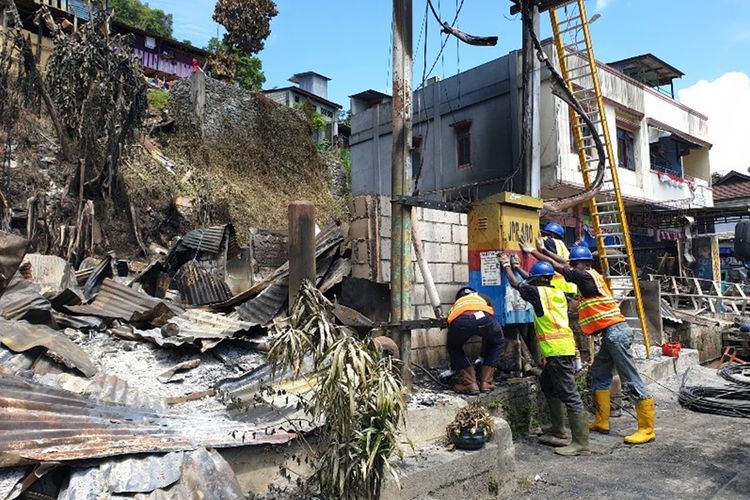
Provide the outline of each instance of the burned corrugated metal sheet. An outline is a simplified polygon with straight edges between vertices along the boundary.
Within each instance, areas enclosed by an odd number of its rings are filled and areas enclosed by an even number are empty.
[[[175,305],[168,305],[162,301],[107,278],[103,282],[95,300],[89,304],[64,307],[68,312],[79,315],[87,315],[129,321],[147,321],[156,324],[162,324],[170,317],[183,311]]]
[[[31,281],[39,286],[39,291],[43,294],[56,294],[69,287],[75,286],[76,282],[74,272],[70,264],[65,260],[60,257],[52,255],[44,255],[43,254],[26,254],[23,261],[24,263],[28,262],[31,266]]]
[[[97,371],[96,367],[86,353],[61,333],[43,325],[33,325],[24,321],[8,321],[0,318],[0,342],[15,352],[23,352],[36,347],[45,347],[58,358],[68,367],[77,369],[87,376],[93,376]]]
[[[344,278],[350,274],[351,270],[351,263],[349,259],[344,257],[339,257],[338,259],[334,260],[324,277],[318,282],[318,288],[321,292],[325,293],[338,283],[342,282]]]
[[[209,270],[202,268],[195,263],[195,261],[191,260],[182,266],[174,277],[177,283],[178,289],[184,301],[193,306],[207,305],[225,301],[231,297],[231,292],[224,280]]]
[[[660,314],[663,320],[666,320],[674,323],[681,324],[683,323],[682,319],[678,318],[669,304],[665,299],[661,299]]]
[[[105,321],[100,318],[92,316],[75,316],[69,315],[55,311],[52,311],[52,317],[59,328],[70,328],[78,330],[87,331],[95,330],[100,331],[106,327]]]
[[[99,500],[103,498],[150,500],[182,500],[190,498],[200,498],[222,500],[241,500],[245,497],[233,471],[227,462],[216,451],[200,448],[191,452],[176,452],[165,455],[116,459],[105,462],[97,467],[75,470],[57,500]]]
[[[88,278],[83,287],[83,294],[86,299],[90,299],[96,295],[103,283],[105,279],[113,277],[112,264],[111,266],[112,257],[108,255],[103,259]]]
[[[184,236],[180,242],[181,244],[190,249],[202,252],[207,252],[213,254],[219,254],[222,249],[222,245],[226,237],[227,251],[227,257],[230,258],[238,255],[241,251],[236,239],[236,233],[232,224],[214,226],[207,228],[202,228],[191,231]]]
[[[0,500],[16,498],[18,492],[14,490],[19,483],[28,475],[25,467],[16,467],[14,468],[10,468],[0,469]]]
[[[11,374],[17,374],[22,371],[30,369],[36,360],[43,355],[45,349],[41,347],[28,350],[24,352],[17,353],[0,344],[0,372]]]
[[[192,450],[202,446],[217,448],[264,444],[279,444],[293,439],[296,435],[280,429],[289,416],[297,409],[249,408],[242,415],[242,420],[234,419],[224,412],[197,414],[160,412],[93,399],[60,389],[47,386],[15,376],[0,374],[0,449],[10,456],[15,455],[26,461],[64,461],[130,454]],[[5,466],[19,465],[18,461],[6,461]]]
[[[26,252],[29,242],[25,239],[7,232],[0,231],[0,293],[4,290],[20,265]]]
[[[188,310],[181,314],[170,319],[160,328],[144,330],[121,327],[113,329],[113,333],[123,338],[141,339],[151,341],[161,346],[179,346],[187,344],[192,344],[200,347],[201,351],[205,351],[214,347],[224,340],[232,337],[241,332],[248,331],[257,324],[219,314],[196,310]]]
[[[235,309],[242,319],[256,325],[264,326],[270,323],[279,312],[288,299],[288,277],[284,277],[279,279],[268,287],[255,297],[242,304]]]
[[[13,320],[20,320],[25,319],[35,323],[46,323],[50,321],[52,307],[49,301],[42,296],[34,287],[31,283],[17,275],[11,282],[6,290],[0,297],[0,316],[6,319]]]
[[[166,403],[162,399],[154,398],[145,395],[137,388],[132,386],[122,379],[109,375],[99,375],[90,379],[83,378],[66,373],[50,373],[35,376],[35,380],[45,385],[80,394],[89,398],[108,402],[157,411],[166,409]]]

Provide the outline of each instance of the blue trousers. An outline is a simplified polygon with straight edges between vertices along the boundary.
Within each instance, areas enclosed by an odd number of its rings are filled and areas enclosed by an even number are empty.
[[[488,366],[495,366],[499,359],[504,343],[502,328],[492,315],[484,312],[482,317],[478,318],[472,313],[464,313],[448,325],[447,340],[447,348],[449,355],[452,369],[457,371],[468,368],[471,364],[463,349],[463,345],[473,336],[477,336],[483,339],[482,356],[484,358],[483,365]]]
[[[649,394],[640,375],[637,371],[631,351],[631,347],[633,339],[633,332],[631,328],[625,321],[609,327],[601,331],[602,339],[601,346],[596,354],[590,371],[594,390],[609,390],[613,376],[612,369],[616,368],[621,380],[623,395],[632,401],[647,399]]]

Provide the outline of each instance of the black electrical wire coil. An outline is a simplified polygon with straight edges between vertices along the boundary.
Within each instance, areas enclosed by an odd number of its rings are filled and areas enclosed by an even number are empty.
[[[721,377],[730,382],[741,385],[750,385],[750,365],[733,364],[728,364],[719,369],[718,373]]]
[[[750,418],[750,386],[731,385],[731,386],[722,387],[684,386],[680,389],[678,400],[682,406],[693,411],[718,415],[737,417]]]

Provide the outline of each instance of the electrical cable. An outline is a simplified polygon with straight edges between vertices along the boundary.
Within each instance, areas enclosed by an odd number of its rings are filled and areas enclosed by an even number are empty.
[[[551,202],[545,202],[545,209],[560,210],[562,205],[573,200],[589,199],[594,196],[601,188],[604,178],[606,159],[606,152],[601,138],[598,133],[594,133],[597,129],[578,100],[568,87],[564,79],[553,66],[544,52],[541,43],[536,34],[529,13],[527,1],[522,3],[525,12],[522,16],[523,24],[537,51],[537,56],[540,62],[544,63],[551,76],[553,94],[566,102],[586,125],[592,133],[592,137],[597,152],[598,160],[596,174],[590,185],[581,193],[561,198]]]
[[[718,370],[718,373],[721,377],[730,382],[741,385],[750,385],[750,365],[734,364],[727,364]]]

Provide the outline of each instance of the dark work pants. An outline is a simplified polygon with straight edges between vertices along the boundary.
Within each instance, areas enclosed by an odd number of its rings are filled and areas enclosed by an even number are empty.
[[[463,345],[472,337],[477,336],[483,339],[482,356],[484,358],[483,365],[488,366],[495,366],[499,359],[504,342],[502,328],[492,315],[485,312],[482,318],[477,319],[474,313],[464,313],[448,325],[447,342],[447,349],[449,354],[452,369],[458,371],[467,368],[471,365],[463,349]]]
[[[546,358],[546,363],[539,380],[542,391],[548,399],[560,399],[570,412],[581,412],[585,410],[584,406],[576,385],[574,365],[575,356],[556,356]]]

